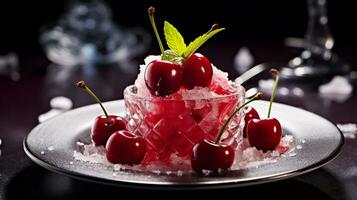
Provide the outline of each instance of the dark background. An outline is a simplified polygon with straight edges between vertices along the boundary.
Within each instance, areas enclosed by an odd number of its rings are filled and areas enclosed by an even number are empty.
[[[147,0],[138,0],[122,1],[108,0],[107,2],[113,10],[113,17],[115,22],[126,27],[137,26],[144,26],[147,30],[151,31],[147,13],[148,6],[152,5],[157,8],[157,22],[160,30],[162,30],[163,21],[167,20],[174,24],[183,34],[188,42],[208,30],[212,23],[217,22],[228,29],[221,36],[216,38],[214,42],[231,41],[240,46],[251,44],[276,45],[283,45],[283,39],[289,36],[303,37],[307,23],[307,17],[306,0],[288,0],[260,1],[256,0],[242,1],[217,1]],[[45,1],[2,1],[0,8],[0,53],[3,54],[13,50],[21,56],[30,56],[42,53],[38,43],[39,30],[43,25],[55,22],[68,5],[68,1],[51,0]],[[328,15],[332,32],[336,40],[336,48],[349,47],[354,46],[357,42],[357,32],[355,28],[357,16],[356,7],[354,1],[338,1],[328,1]]]
[[[49,110],[49,101],[52,97],[62,95],[72,99],[75,107],[92,104],[93,100],[88,95],[74,87],[74,82],[81,79],[86,80],[94,91],[105,101],[121,99],[124,88],[136,79],[136,73],[124,73],[118,68],[95,68],[97,73],[89,78],[79,70],[58,85],[53,84],[56,67],[47,60],[38,42],[41,26],[55,22],[64,11],[68,1],[52,0],[43,1],[29,0],[0,0],[0,56],[13,52],[19,55],[19,67],[21,79],[16,82],[5,76],[0,75],[0,136],[2,140],[0,162],[0,199],[16,200],[21,199],[106,199],[115,195],[121,198],[126,195],[133,196],[141,194],[147,197],[162,198],[191,196],[191,192],[153,192],[111,187],[77,180],[45,170],[31,161],[22,150],[23,139],[38,123],[37,116]],[[299,54],[302,50],[285,47],[283,42],[286,37],[303,37],[307,26],[307,15],[306,0],[275,0],[269,1],[247,0],[243,1],[239,0],[192,1],[172,0],[111,0],[107,2],[113,11],[114,22],[125,27],[143,26],[153,36],[146,9],[151,5],[157,8],[157,23],[161,32],[164,19],[175,25],[185,37],[187,43],[208,30],[212,24],[217,22],[228,29],[202,46],[199,51],[205,55],[215,64],[223,70],[228,71],[232,79],[238,76],[237,72],[232,68],[234,56],[242,46],[247,46],[253,54],[256,64],[269,61],[278,61],[286,64],[290,59]],[[347,139],[341,155],[334,161],[320,169],[299,177],[270,184],[227,190],[199,191],[194,194],[210,199],[222,198],[223,193],[227,198],[230,194],[256,199],[263,195],[265,199],[311,199],[336,200],[357,199],[357,177],[356,168],[357,164],[356,139]],[[356,71],[357,33],[355,28],[357,16],[355,1],[339,0],[328,0],[328,9],[329,25],[336,41],[334,51]],[[355,123],[357,114],[357,89],[345,103],[334,102],[320,97],[314,88],[307,88],[303,98],[277,98],[277,101],[306,109],[322,116],[334,123]],[[143,56],[160,53],[154,40],[152,47]],[[137,58],[133,66],[136,70],[138,65],[143,62],[143,58]],[[265,77],[257,77],[249,83],[255,87],[258,80]]]

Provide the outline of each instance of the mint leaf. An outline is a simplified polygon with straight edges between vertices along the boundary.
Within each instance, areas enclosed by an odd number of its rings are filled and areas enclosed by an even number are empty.
[[[223,30],[225,30],[225,28],[219,28],[204,34],[195,39],[194,41],[189,44],[183,53],[183,57],[186,58],[187,58],[193,54],[197,49],[205,43],[205,42],[216,34]]]
[[[186,49],[186,45],[184,41],[184,39],[180,33],[173,25],[166,21],[164,23],[164,33],[167,44],[170,49],[174,51],[179,55],[182,55],[183,53]]]

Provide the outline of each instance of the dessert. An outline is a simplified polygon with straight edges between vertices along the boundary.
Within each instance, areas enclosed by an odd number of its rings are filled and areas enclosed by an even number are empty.
[[[288,150],[292,141],[291,137],[282,137],[282,130],[278,120],[270,117],[271,106],[275,96],[279,78],[277,70],[272,71],[276,78],[276,82],[269,108],[268,119],[261,120],[255,109],[245,107],[251,102],[260,98],[262,94],[258,93],[250,100],[244,101],[245,90],[242,86],[235,84],[228,79],[228,74],[219,70],[203,55],[196,52],[200,46],[213,36],[224,30],[215,23],[207,33],[200,36],[187,45],[179,31],[171,24],[165,21],[164,26],[165,38],[169,49],[165,50],[156,27],[154,17],[155,9],[151,6],[148,11],[150,20],[160,48],[161,54],[156,56],[148,56],[140,67],[140,71],[134,84],[127,87],[124,91],[124,98],[126,113],[125,119],[109,116],[106,112],[100,101],[86,85],[82,82],[77,85],[92,95],[101,106],[106,116],[97,117],[93,130],[91,136],[94,146],[86,146],[82,155],[75,153],[75,157],[84,160],[83,155],[93,152],[101,158],[105,156],[106,162],[128,166],[132,169],[154,171],[160,170],[175,171],[193,171],[200,174],[209,171],[217,172],[230,169],[232,165],[236,169],[244,168],[243,163],[247,163],[262,160],[266,162],[271,158],[275,158]],[[120,125],[113,129],[107,128],[118,121]]]
[[[212,65],[210,61],[203,55],[195,52],[201,45],[211,37],[224,29],[215,24],[210,30],[186,46],[183,38],[176,28],[168,22],[164,22],[164,32],[169,49],[165,51],[155,24],[154,17],[155,8],[151,7],[148,11],[150,20],[162,54],[158,56],[150,56],[145,60],[146,64],[141,66],[141,70],[134,85],[126,88],[124,92],[124,98],[127,111],[128,125],[128,130],[143,137],[147,141],[148,149],[143,164],[149,164],[155,162],[168,165],[173,165],[173,158],[178,158],[183,161],[190,161],[193,146],[204,139],[215,141],[223,124],[236,107],[243,103],[244,88],[236,85],[229,81],[226,73],[222,72]],[[224,144],[232,144],[241,140],[240,127],[242,111],[233,116],[232,122],[222,138]]]

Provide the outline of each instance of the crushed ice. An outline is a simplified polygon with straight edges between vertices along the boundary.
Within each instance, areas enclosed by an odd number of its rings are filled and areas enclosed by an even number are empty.
[[[38,121],[41,123],[62,113],[71,109],[72,109],[73,105],[73,104],[72,100],[66,97],[62,96],[57,96],[59,97],[55,97],[50,100],[50,105],[51,109],[49,111],[38,116]]]
[[[105,148],[102,146],[95,146],[92,144],[83,144],[81,149],[78,151],[74,151],[73,156],[75,160],[92,163],[101,163],[113,170],[113,176],[117,175],[119,171],[133,170],[136,171],[148,171],[157,175],[163,174],[167,175],[182,176],[186,173],[191,173],[190,159],[184,159],[174,154],[171,157],[171,163],[173,167],[164,166],[159,162],[155,163],[155,162],[145,166],[140,165],[130,166],[118,164],[110,164],[105,157]],[[281,140],[277,148],[273,151],[264,152],[250,146],[248,140],[244,139],[239,145],[236,151],[236,160],[231,169],[233,170],[252,168],[257,168],[263,165],[279,162],[278,161],[280,157],[294,157],[298,153],[294,150],[302,149],[302,145],[300,144],[294,147],[294,138],[290,135],[286,135]],[[209,175],[211,171],[204,171],[204,175]]]
[[[47,147],[48,152],[49,151],[52,151],[56,149],[52,146],[51,146]]]
[[[273,151],[270,151],[264,152],[255,148],[256,147],[251,147],[247,139],[244,139],[239,145],[239,146],[236,151],[236,160],[232,167],[233,170],[238,169],[245,169],[254,167],[256,168],[262,165],[267,164],[273,163],[277,162],[281,155],[283,158],[285,154],[293,153],[294,149],[293,144],[294,138],[290,135],[286,135],[281,139],[280,143],[277,148]]]
[[[353,87],[344,76],[335,76],[331,81],[319,87],[319,95],[324,98],[327,99],[341,103],[345,102],[351,95],[352,91],[353,91]]]

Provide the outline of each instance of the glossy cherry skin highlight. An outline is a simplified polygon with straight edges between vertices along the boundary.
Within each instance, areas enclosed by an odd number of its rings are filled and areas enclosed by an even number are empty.
[[[107,124],[107,119],[105,115],[101,115],[96,118],[91,130],[91,138],[95,145],[98,146],[102,145],[105,146],[109,137],[115,132],[119,130],[125,130],[126,128],[126,121],[122,118],[118,116],[112,115],[108,116],[111,122],[112,123]]]
[[[146,153],[146,141],[141,137],[135,135],[126,130],[122,130],[116,132],[112,134],[108,140],[106,147],[106,157],[109,162],[116,164],[127,164],[129,165],[140,164],[144,157]]]
[[[220,144],[216,144],[212,141],[204,139],[206,140],[202,140],[195,145],[192,150],[191,161],[191,165],[193,170],[197,173],[202,173],[202,170],[208,170],[216,172],[220,169],[224,170],[228,169],[232,166],[234,159],[235,155],[235,151],[233,147],[228,145]]]
[[[253,119],[249,121],[248,120],[247,129],[247,137],[250,144],[250,145],[255,147],[259,150],[267,151],[272,150],[273,150],[277,147],[280,142],[282,135],[282,131],[281,126],[278,120],[274,118],[270,118],[261,120],[257,119]]]
[[[173,62],[160,60],[155,60],[150,62],[147,67],[144,76],[146,85],[151,93],[156,96],[161,96],[163,97],[173,93],[177,92],[181,86],[182,82],[182,69],[181,65]]]
[[[252,119],[260,119],[260,117],[256,110],[252,107],[250,106],[248,106],[244,108],[245,118],[244,116],[245,125],[243,131],[243,137],[247,138],[246,130],[248,122],[249,121]]]
[[[191,89],[195,87],[195,86],[208,87],[212,81],[213,71],[211,63],[206,57],[201,54],[197,53],[196,53],[192,55],[183,63],[183,84],[186,88]]]

